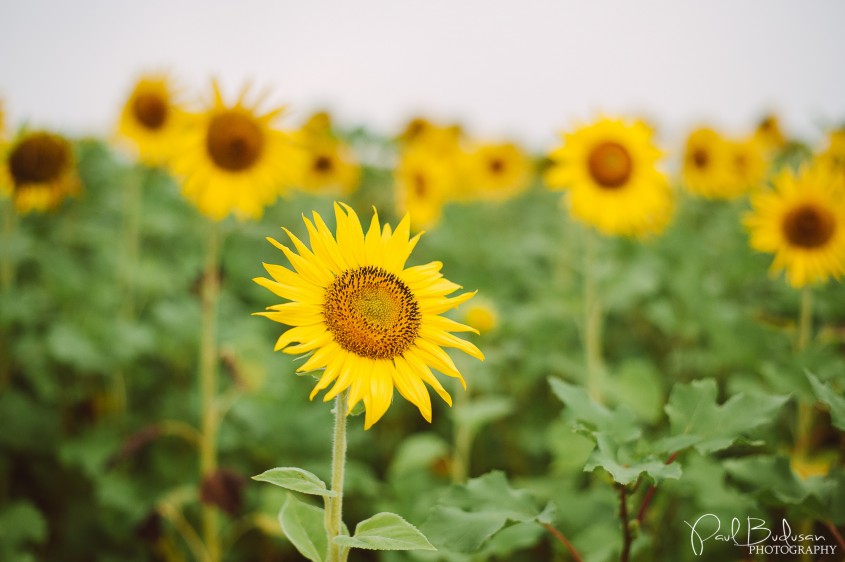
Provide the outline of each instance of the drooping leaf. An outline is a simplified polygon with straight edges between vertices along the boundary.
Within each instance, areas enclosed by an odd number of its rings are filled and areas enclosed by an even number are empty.
[[[324,510],[299,500],[293,494],[289,494],[279,513],[279,521],[283,532],[290,541],[302,555],[313,562],[323,562],[327,547],[327,541],[324,523]]]
[[[297,467],[278,467],[265,471],[264,473],[252,477],[253,480],[267,482],[286,489],[306,494],[317,495],[325,497],[332,497],[337,496],[335,492],[328,490],[326,484],[313,473]]]
[[[421,532],[414,526],[396,514],[383,512],[376,515],[359,523],[353,536],[339,536],[334,539],[335,543],[348,548],[356,548],[372,550],[436,550]]]

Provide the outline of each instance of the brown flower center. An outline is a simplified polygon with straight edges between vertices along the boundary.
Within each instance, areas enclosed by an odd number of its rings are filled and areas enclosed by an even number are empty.
[[[225,170],[233,172],[240,172],[250,168],[260,159],[264,146],[264,135],[260,127],[253,118],[243,113],[235,111],[227,111],[213,117],[207,131],[206,144],[207,151],[214,164]]]
[[[8,158],[9,169],[15,186],[48,182],[58,179],[70,161],[70,149],[66,141],[57,136],[42,132],[29,134],[13,148]]]
[[[326,173],[330,172],[334,168],[332,159],[328,156],[324,155],[318,155],[313,162],[313,170],[318,173]]]
[[[829,210],[819,206],[810,204],[806,204],[789,211],[785,216],[782,223],[782,230],[788,242],[794,246],[811,249],[823,246],[833,237],[837,226],[835,216]]]
[[[359,268],[347,270],[333,281],[327,289],[323,306],[326,325],[337,343],[344,349],[359,356],[374,359],[391,359],[404,353],[413,343],[418,335],[421,323],[421,313],[416,299],[409,288],[396,275],[376,266],[367,266]]]
[[[427,195],[428,191],[428,183],[427,179],[423,173],[419,172],[415,172],[412,176],[412,183],[414,190],[415,195],[418,197],[423,198]]]
[[[503,159],[498,157],[495,157],[489,160],[488,165],[489,171],[494,175],[499,175],[503,173],[505,169],[505,163]]]
[[[146,129],[157,130],[164,126],[168,115],[168,103],[160,96],[153,93],[143,93],[135,96],[132,106],[133,112],[135,117]]]
[[[588,158],[588,169],[591,176],[596,183],[603,188],[614,189],[621,187],[629,180],[633,167],[632,159],[628,151],[621,145],[615,142],[603,142],[593,149]]]
[[[710,162],[710,156],[708,151],[702,148],[698,148],[691,152],[690,158],[694,166],[700,169],[707,168]]]

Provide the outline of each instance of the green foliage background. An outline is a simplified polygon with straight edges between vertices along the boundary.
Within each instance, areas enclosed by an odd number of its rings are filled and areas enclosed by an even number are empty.
[[[419,527],[439,552],[382,553],[354,550],[351,560],[572,560],[548,527],[562,532],[586,560],[616,560],[622,548],[618,485],[637,487],[628,500],[631,520],[654,484],[653,499],[641,522],[632,522],[633,560],[742,560],[746,549],[709,541],[704,558],[692,555],[686,522],[710,512],[723,518],[757,516],[773,523],[783,518],[836,544],[829,526],[845,525],[845,473],[843,469],[845,293],[835,282],[814,291],[814,339],[805,351],[796,355],[793,344],[801,295],[766,273],[771,257],[752,253],[740,221],[748,203],[708,202],[681,197],[676,218],[664,236],[646,241],[600,239],[592,265],[604,307],[605,405],[593,403],[586,393],[582,344],[585,229],[569,220],[556,195],[537,185],[519,199],[501,204],[473,203],[449,205],[440,226],[423,236],[411,262],[444,261],[444,275],[496,304],[499,328],[474,339],[488,357],[484,363],[456,356],[470,391],[453,410],[437,400],[431,426],[399,397],[382,420],[366,433],[361,418],[351,418],[344,519],[350,524],[389,509]],[[207,227],[166,174],[129,165],[96,140],[76,145],[85,193],[53,214],[20,216],[2,242],[2,261],[15,269],[14,281],[0,299],[3,381],[0,400],[0,560],[191,560],[177,521],[195,522],[199,513],[198,468],[191,427],[198,425],[197,361],[200,320],[199,287]],[[223,523],[225,560],[300,560],[275,519],[287,496],[281,489],[247,479],[275,466],[300,466],[328,481],[332,418],[329,405],[307,399],[313,381],[294,375],[295,359],[271,350],[283,327],[250,314],[278,301],[250,279],[264,274],[260,262],[285,263],[284,256],[263,240],[281,235],[281,224],[303,236],[302,214],[317,210],[332,224],[331,199],[299,195],[278,202],[259,223],[224,222],[220,332],[220,379],[230,407],[219,434],[220,464],[243,477],[242,504]],[[801,480],[789,466],[797,401],[815,404],[817,421],[812,437],[813,458],[831,466],[828,474]],[[394,223],[390,171],[366,166],[361,189],[348,202],[365,218],[374,204],[383,218]],[[454,437],[460,427],[472,438],[470,483],[450,484]],[[141,248],[134,264],[124,236],[124,219],[139,211]],[[129,182],[142,182],[142,207],[133,208],[125,201]],[[390,148],[360,131],[350,140],[380,152]],[[132,297],[134,313],[125,314],[126,299]]]

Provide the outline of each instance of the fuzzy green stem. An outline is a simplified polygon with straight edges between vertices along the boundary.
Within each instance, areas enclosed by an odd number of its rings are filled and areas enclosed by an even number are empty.
[[[597,240],[594,233],[588,229],[585,234],[584,295],[584,316],[583,337],[584,351],[587,370],[587,389],[590,396],[600,404],[603,400],[603,382],[604,366],[601,345],[603,313],[595,272],[595,258]]]
[[[345,558],[345,549],[334,543],[334,538],[340,535],[342,528],[342,511],[343,489],[347,444],[346,429],[346,423],[348,404],[348,390],[344,390],[336,399],[334,412],[335,416],[332,461],[331,489],[336,495],[327,499],[326,522],[325,520],[328,544],[327,562],[342,562]]]
[[[218,224],[212,221],[209,226],[208,245],[201,292],[202,320],[200,350],[200,386],[201,408],[200,451],[200,477],[204,479],[214,473],[217,468],[217,435],[218,423],[216,407],[217,390],[217,307],[219,291],[219,275],[218,270],[220,247]],[[202,508],[202,518],[203,540],[207,549],[209,562],[218,562],[220,558],[220,546],[218,530],[218,510],[213,506],[204,504]]]
[[[454,433],[453,454],[451,470],[451,478],[453,483],[465,483],[469,475],[471,451],[473,438],[472,432],[466,423],[462,422],[463,417],[457,414],[468,405],[469,397],[458,380],[455,380],[455,393],[453,412]]]
[[[628,513],[627,502],[628,490],[626,486],[620,484],[618,486],[620,498],[620,508],[619,515],[622,526],[623,536],[623,541],[622,550],[620,556],[620,562],[627,562],[629,561],[632,542],[632,538]]]

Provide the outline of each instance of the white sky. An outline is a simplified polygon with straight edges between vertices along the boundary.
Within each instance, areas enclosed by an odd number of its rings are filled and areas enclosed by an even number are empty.
[[[290,124],[299,122],[312,109],[329,107],[344,125],[365,124],[378,131],[392,133],[415,112],[462,122],[476,135],[511,136],[541,150],[555,143],[555,132],[605,112],[647,116],[672,137],[682,134],[691,126],[707,121],[737,134],[748,130],[765,111],[777,110],[789,131],[814,141],[823,127],[845,121],[845,31],[845,2],[768,0],[646,1],[483,0],[212,1],[193,0],[0,0],[0,93],[10,122],[53,127],[75,134],[103,134],[111,128],[123,97],[140,71],[168,68],[190,92],[205,89],[211,76],[219,77],[228,91],[235,92],[246,78],[272,90],[271,101],[290,104]]]

